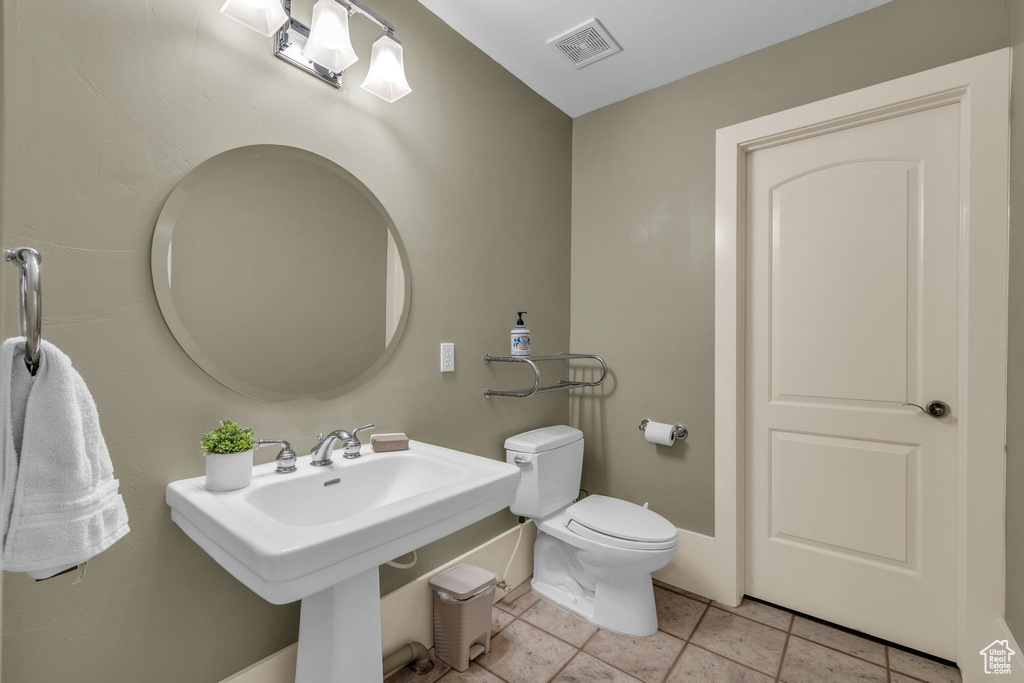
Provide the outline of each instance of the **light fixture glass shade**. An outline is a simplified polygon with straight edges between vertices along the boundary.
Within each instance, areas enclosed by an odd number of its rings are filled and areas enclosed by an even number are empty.
[[[271,36],[281,28],[289,19],[288,15],[284,10],[280,0],[227,0],[220,10],[222,14],[267,37]]]
[[[352,46],[349,31],[349,15],[346,8],[334,0],[318,0],[314,6],[309,38],[302,50],[302,56],[336,73],[340,73],[356,62],[358,58]]]
[[[370,64],[367,76],[361,86],[365,90],[390,103],[394,102],[413,91],[407,81],[404,70],[403,48],[400,42],[385,33],[373,44]]]

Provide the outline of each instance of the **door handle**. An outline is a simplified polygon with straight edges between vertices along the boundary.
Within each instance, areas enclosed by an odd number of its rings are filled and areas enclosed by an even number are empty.
[[[928,403],[923,407],[913,403],[905,403],[902,405],[916,407],[929,416],[936,418],[942,418],[948,415],[951,411],[950,406],[942,401],[935,400]]]

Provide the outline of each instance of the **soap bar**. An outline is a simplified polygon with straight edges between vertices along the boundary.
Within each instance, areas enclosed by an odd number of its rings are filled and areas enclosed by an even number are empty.
[[[391,434],[376,434],[371,437],[371,446],[374,452],[383,452],[407,450],[409,443],[409,438],[403,433],[395,433]]]

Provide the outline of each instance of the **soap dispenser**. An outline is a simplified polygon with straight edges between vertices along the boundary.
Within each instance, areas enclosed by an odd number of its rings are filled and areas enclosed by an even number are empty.
[[[526,357],[530,356],[530,331],[526,328],[522,316],[527,312],[518,312],[518,319],[516,325],[511,331],[511,355],[514,356]]]

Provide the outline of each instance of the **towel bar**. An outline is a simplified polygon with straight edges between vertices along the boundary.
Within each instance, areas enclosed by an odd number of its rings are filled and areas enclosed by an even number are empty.
[[[607,364],[601,357],[591,354],[563,354],[548,356],[506,356],[498,357],[485,354],[484,358],[485,362],[518,362],[530,364],[534,372],[534,385],[530,388],[513,391],[498,391],[485,388],[484,395],[487,399],[493,396],[503,396],[525,398],[540,393],[578,388],[600,386],[606,378],[608,371]],[[585,359],[597,360],[602,365],[602,375],[595,381],[589,382],[562,380],[552,385],[540,386],[540,370],[535,362],[540,361],[578,360]]]
[[[41,256],[34,248],[20,247],[15,249],[3,251],[4,261],[18,264],[21,268],[20,291],[20,320],[21,334],[26,337],[25,363],[33,377],[39,366],[40,356],[42,313],[40,268]]]

